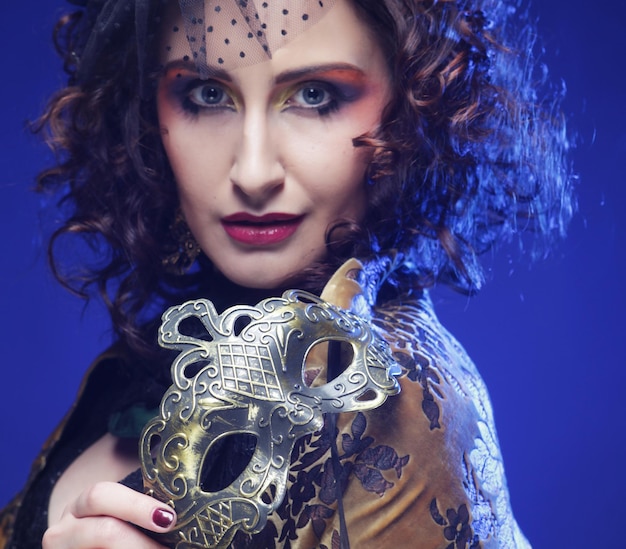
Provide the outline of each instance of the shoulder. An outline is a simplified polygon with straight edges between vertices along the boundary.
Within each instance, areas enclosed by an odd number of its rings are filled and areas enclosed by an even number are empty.
[[[395,358],[402,368],[400,382],[403,390],[395,403],[393,398],[389,404],[398,410],[393,414],[404,421],[402,438],[412,442],[405,448],[417,462],[414,474],[422,479],[428,501],[430,519],[452,535],[452,528],[462,531],[476,541],[482,541],[484,547],[491,547],[490,542],[497,543],[498,547],[527,547],[527,543],[517,526],[511,511],[503,464],[487,389],[475,366],[461,345],[438,321],[426,292],[414,298],[390,301],[375,309],[372,322],[382,333],[390,345]]]
[[[486,386],[472,361],[462,346],[453,335],[449,333],[437,318],[427,291],[412,299],[399,298],[374,309],[373,322],[383,333],[403,371],[402,377],[421,385],[428,384],[441,385],[445,383],[455,390],[458,396],[469,404],[477,407],[476,412],[482,421],[493,423],[493,414]]]

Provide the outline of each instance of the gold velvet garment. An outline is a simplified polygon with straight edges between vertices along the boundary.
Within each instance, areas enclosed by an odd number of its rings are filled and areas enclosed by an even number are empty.
[[[330,428],[331,422],[327,416],[323,430],[298,440],[292,454],[286,497],[260,534],[250,535],[237,534],[232,544],[233,549],[252,548],[330,549],[340,547],[341,528],[338,495],[341,490],[347,537],[353,549],[408,548],[415,549],[528,548],[529,544],[521,533],[512,514],[489,398],[483,382],[465,351],[438,322],[426,293],[407,299],[399,299],[371,308],[381,270],[377,265],[364,265],[350,259],[335,275],[322,295],[324,299],[367,318],[385,336],[401,369],[401,394],[389,398],[381,407],[371,411],[337,414],[335,433]],[[5,548],[15,508],[5,513],[0,534],[0,548]],[[331,455],[331,441],[334,436],[339,457],[334,464]]]
[[[300,441],[292,455],[287,497],[260,534],[250,537],[239,536],[232,547],[327,549],[340,547],[340,521],[334,482],[343,487],[343,505],[350,546],[355,549],[404,548],[419,549],[528,548],[529,544],[520,531],[512,514],[491,407],[486,387],[465,351],[437,320],[428,297],[425,293],[412,300],[399,299],[367,311],[365,304],[372,301],[373,284],[366,265],[359,276],[353,276],[360,266],[349,262],[342,267],[332,280],[341,289],[326,289],[322,297],[342,307],[355,309],[362,316],[371,315],[372,324],[382,331],[402,369],[400,394],[390,398],[380,407],[372,411],[338,414],[337,433],[329,433],[328,420],[321,432]],[[330,450],[331,435],[336,437],[341,469],[340,478],[335,479]],[[347,275],[349,282],[340,282],[341,275]]]

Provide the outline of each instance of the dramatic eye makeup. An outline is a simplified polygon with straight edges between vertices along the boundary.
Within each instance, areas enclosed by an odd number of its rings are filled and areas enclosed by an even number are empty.
[[[171,71],[161,80],[160,89],[169,102],[184,112],[193,116],[203,113],[217,113],[226,110],[232,111],[237,110],[237,100],[229,85],[212,79],[207,80],[199,79],[197,73],[182,71]]]
[[[342,86],[326,81],[308,81],[289,88],[286,92],[281,93],[278,103],[280,110],[291,110],[301,114],[309,114],[314,113],[320,116],[324,116],[337,111],[345,104],[355,100],[360,94],[351,87]]]
[[[337,64],[299,68],[283,72],[276,77],[274,84],[276,88],[271,102],[278,110],[304,116],[326,116],[338,111],[345,105],[357,100],[365,94],[368,87],[368,81],[365,74],[359,69],[351,65]],[[231,75],[220,69],[215,69],[211,78],[205,80],[198,78],[197,71],[186,62],[172,62],[165,70],[161,82],[162,90],[170,100],[185,112],[193,116],[201,114],[215,114],[227,111],[236,111],[244,101],[239,99]]]
[[[200,79],[194,63],[184,60],[177,60],[169,63],[163,70],[159,83],[159,93],[163,95],[169,103],[176,106],[185,113],[195,116],[203,112],[221,112],[225,110],[236,110],[238,101],[231,88],[232,79],[226,72],[220,69],[214,69],[208,79]]]
[[[295,110],[297,112],[314,112],[322,117],[340,109],[343,105],[358,100],[364,93],[367,85],[366,78],[362,71],[355,67],[343,65],[319,66],[311,67],[285,72],[277,77],[276,82],[282,86],[285,86],[279,95],[278,103],[281,109]]]
[[[203,81],[193,80],[184,87],[183,95],[184,106],[188,109],[194,110],[194,106],[201,109],[222,108],[235,108],[234,102],[230,95],[228,90],[221,84],[215,81]]]

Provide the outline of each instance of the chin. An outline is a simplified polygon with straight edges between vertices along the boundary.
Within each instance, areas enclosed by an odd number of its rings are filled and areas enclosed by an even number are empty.
[[[284,288],[287,281],[292,278],[292,274],[286,274],[283,276],[276,275],[272,276],[262,276],[262,273],[254,272],[241,277],[241,272],[234,272],[232,273],[226,272],[221,273],[233,283],[239,286],[253,290],[272,290]]]
[[[273,290],[273,295],[280,294],[285,289],[301,289],[302,274],[309,267],[315,264],[320,259],[312,255],[294,259],[286,254],[259,254],[246,257],[239,261],[225,261],[214,263],[215,267],[220,271],[223,276],[236,285],[253,290]]]

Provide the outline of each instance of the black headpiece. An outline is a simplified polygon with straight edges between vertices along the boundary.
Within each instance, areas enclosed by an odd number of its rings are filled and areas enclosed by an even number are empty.
[[[102,52],[115,47],[115,42],[134,32],[137,54],[137,63],[140,75],[144,73],[147,53],[156,35],[160,33],[160,47],[169,48],[183,40],[188,44],[190,56],[195,62],[201,76],[207,76],[207,67],[225,64],[229,67],[249,65],[271,58],[271,54],[321,19],[333,5],[336,0],[67,0],[84,10],[80,23],[79,40],[74,52],[77,64],[76,79],[79,84],[92,78]],[[177,4],[182,17],[183,29],[174,24],[168,29],[161,26],[164,9],[170,3]]]

